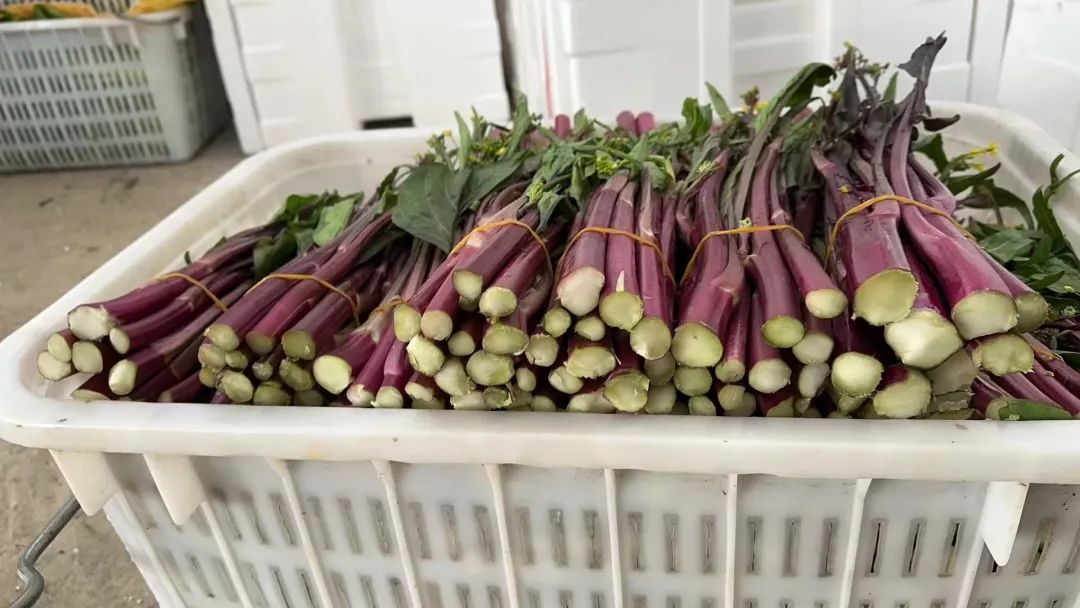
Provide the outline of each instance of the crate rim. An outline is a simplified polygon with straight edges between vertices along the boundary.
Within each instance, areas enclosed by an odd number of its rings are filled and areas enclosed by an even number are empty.
[[[0,402],[0,438],[23,446],[63,450],[320,460],[389,460],[407,462],[505,463],[550,467],[604,467],[692,473],[734,474],[763,473],[789,477],[930,479],[1080,483],[1080,426],[1052,422],[820,420],[739,419],[691,417],[577,416],[569,426],[567,417],[536,413],[475,412],[322,408],[226,407],[202,404],[83,403],[46,397],[22,380],[36,376],[33,360],[47,337],[75,304],[102,298],[98,283],[124,272],[144,274],[138,263],[142,253],[164,247],[171,228],[208,211],[263,164],[324,145],[401,141],[428,133],[429,129],[407,128],[314,137],[279,146],[246,159],[181,206],[0,343],[0,384],[7,398]],[[1007,112],[966,103],[936,103],[935,110],[984,117],[1009,126],[1012,134],[1029,151],[1048,159],[1064,148],[1030,121]],[[1067,153],[1065,168],[1080,166],[1077,157]]]
[[[134,17],[127,17],[115,15],[103,15],[92,17],[33,20],[0,23],[0,34],[12,32],[22,32],[26,33],[89,28],[109,28],[121,26],[158,25],[168,25],[177,20],[190,18],[191,14],[189,7],[178,8]]]

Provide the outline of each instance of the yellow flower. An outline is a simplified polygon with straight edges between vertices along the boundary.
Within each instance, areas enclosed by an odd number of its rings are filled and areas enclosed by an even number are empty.
[[[988,145],[981,148],[973,148],[962,156],[969,158],[973,158],[985,154],[995,158],[999,152],[999,148],[997,144],[992,142]]]
[[[850,187],[848,185],[844,184],[839,189],[841,193],[847,194],[851,192],[852,191]]]
[[[442,136],[445,137],[451,137],[452,134],[450,129],[447,129],[443,131]]]
[[[529,186],[526,192],[527,199],[531,202],[535,202],[539,199],[545,185],[545,181],[543,178],[537,177]]]
[[[620,167],[620,163],[616,161],[605,153],[604,155],[598,155],[595,162],[597,174],[602,178],[607,178],[616,173]]]
[[[699,177],[704,175],[711,171],[715,166],[715,162],[711,160],[703,160],[698,166],[695,171],[695,176]]]

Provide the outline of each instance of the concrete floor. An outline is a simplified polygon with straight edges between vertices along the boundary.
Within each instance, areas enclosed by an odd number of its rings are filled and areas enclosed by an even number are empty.
[[[234,136],[226,134],[219,137],[190,163],[140,168],[0,175],[0,301],[0,340],[7,335],[243,158]],[[81,517],[68,527],[39,562],[47,582],[46,593],[37,606],[73,608],[115,606],[152,606],[157,605],[104,516]],[[41,527],[70,495],[47,452],[0,443],[0,479],[4,504],[0,524],[0,605],[7,606],[20,587],[15,573],[17,557]]]

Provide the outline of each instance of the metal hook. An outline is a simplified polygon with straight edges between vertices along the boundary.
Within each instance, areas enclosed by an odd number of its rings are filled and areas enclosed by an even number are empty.
[[[45,526],[38,535],[21,555],[18,562],[18,577],[27,587],[18,598],[11,604],[11,608],[29,608],[35,604],[43,593],[45,586],[45,579],[36,567],[36,563],[42,554],[63,530],[81,511],[78,501],[73,497],[67,501]]]

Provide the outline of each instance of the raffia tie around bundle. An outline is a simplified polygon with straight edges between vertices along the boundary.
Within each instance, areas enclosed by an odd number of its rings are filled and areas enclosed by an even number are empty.
[[[354,322],[360,324],[358,304],[357,300],[332,284],[316,276],[304,274],[272,274],[265,277],[257,283],[251,289],[270,279],[307,280],[316,282],[325,288],[339,295],[348,302],[352,311]],[[547,248],[541,237],[528,225],[513,219],[505,219],[479,226],[471,231],[457,243],[450,253],[452,255],[458,252],[468,241],[471,236],[505,226],[517,226],[525,229],[547,254]],[[393,296],[384,303],[372,310],[371,314],[387,312],[396,308],[406,301],[399,296]]]
[[[198,288],[210,299],[213,304],[223,312],[228,310],[228,306],[219,298],[203,283],[197,279],[184,273],[176,272],[170,272],[157,277],[152,282],[158,282],[174,278],[179,278]]]
[[[349,304],[354,322],[359,324],[359,306],[357,300],[331,283],[314,275],[302,274],[277,273],[268,275],[259,281],[248,290],[248,293],[263,283],[271,279],[280,279],[298,281],[312,281],[343,298]]]
[[[525,223],[514,219],[503,219],[477,226],[462,238],[450,251],[450,255],[454,255],[467,245],[472,236],[488,232],[506,226],[514,226],[525,230],[528,234],[542,249],[549,273],[553,273],[553,269],[550,261],[550,253],[546,244],[543,239],[532,227]]]
[[[391,311],[405,302],[399,295],[394,295],[385,302],[371,311],[371,316]]]
[[[789,224],[782,224],[778,225],[770,225],[758,226],[752,225],[729,229],[712,231],[705,234],[699,242],[686,266],[680,283],[688,277],[705,243],[711,239],[722,236],[727,236],[765,232],[784,231],[784,230],[794,232],[799,238],[805,242],[805,238],[801,231]]]
[[[914,206],[928,213],[946,218],[958,228],[970,239],[976,238],[967,229],[948,213],[935,207],[907,197],[893,194],[886,194],[869,199],[853,207],[840,216],[836,221],[830,233],[826,249],[826,256],[825,260],[827,265],[831,259],[836,240],[839,234],[839,230],[843,223],[851,217],[877,204],[890,201],[905,205]]]
[[[569,241],[556,270],[557,275],[560,273],[567,253],[573,244],[585,234],[590,233],[595,233],[608,235],[623,236],[629,238],[639,245],[646,247],[654,251],[660,261],[665,275],[673,284],[677,284],[675,277],[664,256],[658,244],[654,241],[643,237],[634,233],[618,229],[607,227],[584,227]]]

